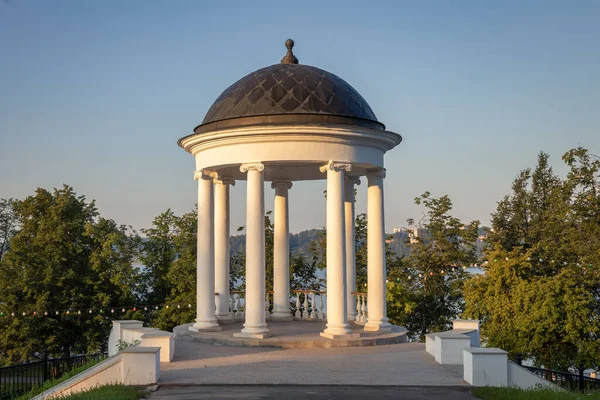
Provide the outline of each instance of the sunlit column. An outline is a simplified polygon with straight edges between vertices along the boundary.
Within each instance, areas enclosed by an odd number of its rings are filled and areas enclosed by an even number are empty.
[[[368,290],[367,298],[368,310],[368,319],[365,325],[365,331],[387,331],[391,330],[391,326],[388,322],[386,310],[386,272],[385,249],[384,206],[383,186],[383,182],[385,175],[385,169],[380,169],[375,171],[371,171],[367,174],[368,184],[368,215],[367,230],[368,264],[367,268]]]
[[[245,308],[245,319],[244,328],[238,333],[234,333],[235,337],[244,337],[263,338],[271,335],[267,327],[265,309],[265,253],[264,190],[264,165],[260,163],[252,163],[250,164],[243,164],[239,167],[241,172],[247,172],[247,198],[246,221],[246,285]]]
[[[346,293],[347,301],[346,301],[348,321],[355,321],[357,316],[356,301],[355,296],[351,294],[356,291],[356,265],[355,242],[355,185],[360,185],[360,178],[356,177],[345,177],[345,193],[344,212],[345,216],[346,264]]]
[[[292,186],[292,182],[288,180],[274,180],[271,186],[275,189],[274,210],[274,280],[273,311],[271,318],[275,320],[294,320],[291,314],[290,301],[289,262],[290,261],[289,246],[289,211],[288,194],[289,190]]]
[[[194,177],[198,182],[198,213],[197,236],[197,314],[196,321],[190,328],[190,330],[197,331],[208,331],[221,330],[218,324],[215,314],[215,294],[214,263],[215,259],[214,254],[214,220],[213,197],[213,182],[210,171],[195,171]]]
[[[351,171],[351,164],[344,162],[330,162],[321,168],[322,172],[327,172],[327,225],[326,241],[327,249],[326,253],[327,295],[327,328],[320,335],[329,338],[344,337],[352,333],[347,319],[346,294],[345,248],[346,244],[345,235],[344,190],[344,173]]]
[[[236,185],[233,179],[225,177],[218,177],[214,182],[214,205],[215,221],[214,225],[215,255],[215,290],[217,294],[215,297],[216,307],[216,316],[219,321],[227,322],[232,321],[232,315],[229,310],[230,266],[230,249],[229,245],[230,235],[230,185]]]

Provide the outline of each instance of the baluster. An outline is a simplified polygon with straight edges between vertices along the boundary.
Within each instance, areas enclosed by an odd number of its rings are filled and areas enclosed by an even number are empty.
[[[361,297],[363,298],[362,307],[363,323],[366,323],[368,320],[368,312],[367,297],[368,296],[364,295]]]
[[[242,306],[241,319],[244,320],[245,320],[245,293],[247,292],[243,292],[242,294],[241,292],[242,302]]]
[[[269,293],[266,293],[265,308],[265,317],[266,319],[270,319],[270,315],[269,310],[270,306],[269,297]]]
[[[318,315],[318,319],[320,320],[324,320],[325,318],[324,310],[323,293],[320,293],[319,295],[320,301],[320,305]]]
[[[234,316],[236,321],[240,319],[240,295],[238,294],[234,294],[235,298],[235,314]]]
[[[311,302],[311,308],[310,319],[315,319],[317,318],[316,309],[315,302],[316,304],[315,296],[316,296],[315,292],[312,292],[311,295],[312,295]]]
[[[303,319],[309,319],[309,315],[308,300],[308,295],[305,291],[304,293],[303,312]]]
[[[229,313],[232,317],[234,314],[234,299],[235,295],[234,294],[230,294],[230,298],[229,307],[230,308]]]
[[[301,305],[300,300],[300,293],[298,292],[296,292],[296,305],[295,318],[297,319],[301,319],[301,313],[300,309]]]
[[[360,324],[362,321],[361,299],[361,298],[362,297],[357,295],[356,298],[356,309],[357,311],[356,322]]]

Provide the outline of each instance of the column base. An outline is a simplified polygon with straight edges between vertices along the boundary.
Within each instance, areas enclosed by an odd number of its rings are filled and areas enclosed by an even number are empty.
[[[271,337],[272,335],[266,326],[263,328],[255,328],[257,327],[249,328],[245,328],[241,331],[233,334],[234,337],[247,338],[254,338],[261,339]]]
[[[293,321],[294,318],[290,312],[274,312],[270,317],[271,321]]]
[[[360,334],[354,333],[352,331],[349,324],[346,323],[339,326],[332,327],[328,326],[324,331],[320,333],[320,336],[332,339],[345,339],[360,338]]]
[[[373,332],[391,332],[392,330],[392,325],[390,324],[386,321],[380,321],[374,322],[368,321],[364,326],[364,331]]]
[[[190,326],[189,329],[190,331],[199,332],[215,332],[222,331],[222,328],[216,323],[211,323],[203,322],[199,323],[197,322]]]
[[[235,322],[232,314],[230,313],[226,314],[220,315],[216,315],[216,317],[220,324],[231,324]]]
[[[337,340],[345,340],[356,339],[360,339],[361,335],[359,333],[343,334],[336,334],[328,333],[324,331],[320,333],[320,336],[323,337],[330,339]]]

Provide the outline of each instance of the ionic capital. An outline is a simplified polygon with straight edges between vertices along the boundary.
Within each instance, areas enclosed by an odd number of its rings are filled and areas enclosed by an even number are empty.
[[[232,178],[219,175],[215,178],[214,179],[214,184],[228,185],[235,186],[235,180]]]
[[[350,172],[352,169],[352,164],[348,162],[339,162],[329,161],[327,164],[320,167],[320,171],[323,172],[330,170],[338,172],[343,171]]]
[[[272,181],[271,186],[274,190],[277,187],[284,187],[290,190],[293,185],[292,181],[283,179],[277,179]]]
[[[345,179],[346,183],[356,185],[360,185],[361,182],[360,177],[356,176],[346,176]]]
[[[366,175],[367,177],[367,179],[380,178],[385,178],[386,176],[386,172],[385,168],[378,168],[380,169],[368,170]]]
[[[207,180],[214,179],[216,173],[212,171],[206,170],[198,170],[194,172],[194,180],[201,180],[199,179]]]
[[[244,173],[250,170],[254,170],[262,172],[265,168],[264,164],[263,164],[259,162],[257,163],[251,163],[241,164],[240,169],[240,171]]]

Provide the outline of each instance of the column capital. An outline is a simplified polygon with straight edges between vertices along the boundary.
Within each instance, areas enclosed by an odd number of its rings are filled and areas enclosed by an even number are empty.
[[[328,170],[332,170],[338,172],[343,171],[350,172],[352,169],[352,164],[349,162],[329,161],[328,163],[320,167],[320,171],[322,172],[326,172]]]
[[[196,170],[198,171],[194,171],[194,180],[201,180],[199,179],[207,180],[214,179],[217,173],[209,170]]]
[[[361,184],[360,177],[356,176],[345,176],[345,182],[348,184],[359,185]]]
[[[276,179],[272,181],[271,185],[272,189],[275,189],[277,187],[285,187],[290,190],[293,185],[292,181],[284,179]]]
[[[250,170],[255,170],[260,171],[262,172],[265,168],[264,164],[260,162],[255,162],[257,163],[245,163],[240,165],[240,171],[242,172],[246,172]]]
[[[376,177],[381,178],[385,178],[386,176],[386,169],[384,168],[380,168],[378,169],[368,170],[366,175],[368,180],[369,179],[376,178]]]
[[[214,184],[218,184],[235,186],[235,181],[233,178],[229,177],[221,176],[222,175],[218,175],[213,179]]]

